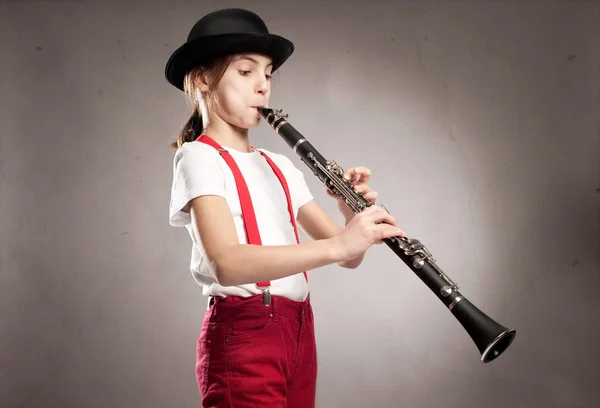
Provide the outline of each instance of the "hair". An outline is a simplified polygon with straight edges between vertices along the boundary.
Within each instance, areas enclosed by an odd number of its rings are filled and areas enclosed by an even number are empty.
[[[201,135],[205,127],[203,123],[200,105],[200,94],[210,107],[207,100],[211,99],[214,103],[214,92],[218,87],[219,83],[234,56],[230,55],[214,59],[209,62],[196,67],[189,71],[184,78],[184,91],[187,98],[193,105],[193,112],[183,127],[175,141],[171,142],[169,146],[175,149],[180,148],[184,143],[195,141],[197,137]],[[209,92],[202,94],[198,86],[202,75],[207,75],[209,84]]]

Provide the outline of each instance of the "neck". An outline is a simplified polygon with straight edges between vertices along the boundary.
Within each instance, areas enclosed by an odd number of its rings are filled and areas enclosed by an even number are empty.
[[[209,121],[209,125],[205,128],[203,133],[210,137],[220,144],[241,152],[252,152],[250,145],[248,133],[248,129],[236,127],[222,120],[221,118],[212,116]]]

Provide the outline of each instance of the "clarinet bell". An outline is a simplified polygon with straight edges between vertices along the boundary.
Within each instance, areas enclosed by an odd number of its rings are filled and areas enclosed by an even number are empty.
[[[516,335],[516,330],[507,328],[501,325],[482,312],[469,301],[464,298],[451,309],[451,313],[455,316],[472,339],[481,354],[481,362],[486,363],[491,362],[503,353],[512,343]]]

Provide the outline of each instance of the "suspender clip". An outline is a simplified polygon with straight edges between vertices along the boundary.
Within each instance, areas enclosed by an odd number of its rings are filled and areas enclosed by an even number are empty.
[[[266,306],[270,306],[271,304],[271,294],[269,288],[270,287],[260,287],[261,291],[262,291],[263,303]]]

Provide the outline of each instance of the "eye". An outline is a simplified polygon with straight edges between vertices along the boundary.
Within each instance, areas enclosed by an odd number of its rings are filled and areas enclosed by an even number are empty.
[[[251,71],[245,70],[240,70],[238,71],[240,75],[244,76],[248,76],[246,75],[250,74]]]
[[[266,75],[267,80],[271,80],[272,76],[270,75]]]

